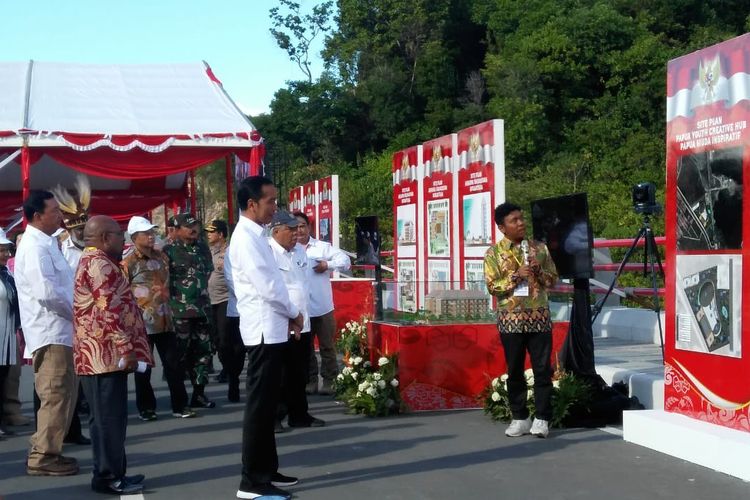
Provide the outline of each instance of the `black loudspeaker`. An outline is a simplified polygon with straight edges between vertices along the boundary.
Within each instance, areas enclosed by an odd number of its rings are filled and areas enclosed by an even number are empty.
[[[593,277],[593,236],[588,211],[587,193],[577,193],[558,197],[532,201],[531,206],[534,239],[544,242],[547,246],[558,271],[560,278],[573,279],[588,279]]]
[[[356,264],[365,265],[377,265],[380,263],[379,256],[381,240],[378,227],[378,216],[362,216],[355,218],[355,223],[356,243],[357,251]]]

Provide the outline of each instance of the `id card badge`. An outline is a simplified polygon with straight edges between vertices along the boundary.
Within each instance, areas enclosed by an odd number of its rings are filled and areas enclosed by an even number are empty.
[[[525,282],[519,284],[514,290],[513,296],[526,297],[530,296],[529,295],[529,286],[527,281],[523,281]]]

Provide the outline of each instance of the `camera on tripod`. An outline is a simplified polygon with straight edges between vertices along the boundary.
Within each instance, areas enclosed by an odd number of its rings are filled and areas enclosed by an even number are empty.
[[[636,213],[646,215],[658,215],[662,213],[662,207],[656,200],[656,188],[654,184],[649,182],[642,182],[633,186],[632,191],[632,195],[633,207]]]

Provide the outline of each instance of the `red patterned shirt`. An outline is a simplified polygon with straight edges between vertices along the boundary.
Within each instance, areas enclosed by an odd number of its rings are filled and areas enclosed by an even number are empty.
[[[141,312],[131,290],[129,283],[118,264],[111,259],[101,250],[87,246],[82,256],[76,273],[74,299],[74,358],[77,375],[90,375],[106,373],[120,370],[118,363],[121,358],[134,352],[137,359],[153,365],[153,358],[148,343]]]

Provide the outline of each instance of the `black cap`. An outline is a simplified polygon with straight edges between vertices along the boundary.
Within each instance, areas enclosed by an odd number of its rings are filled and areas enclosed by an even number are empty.
[[[226,222],[222,220],[215,220],[205,227],[205,232],[220,232],[225,238],[228,234],[228,228]]]
[[[291,228],[295,228],[300,225],[300,221],[286,210],[279,210],[274,214],[268,228],[274,228],[280,226],[287,226]]]
[[[176,215],[170,222],[171,227],[188,227],[197,224],[199,221],[195,218],[193,214],[189,213],[183,213]]]

